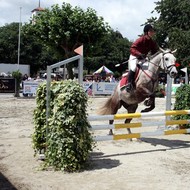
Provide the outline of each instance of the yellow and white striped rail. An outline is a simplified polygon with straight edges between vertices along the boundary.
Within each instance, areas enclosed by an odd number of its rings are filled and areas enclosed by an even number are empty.
[[[177,134],[181,134],[190,133],[190,129],[180,129],[178,130],[169,130],[167,131],[159,130],[152,132],[133,133],[129,134],[122,134],[114,135],[110,136],[112,135],[102,136],[95,136],[94,139],[96,141],[101,141],[118,140],[125,139],[138,138],[154,136],[172,135]]]
[[[92,115],[88,117],[88,120],[91,121],[108,120],[116,120],[123,119],[138,118],[142,118],[158,116],[162,116],[179,115],[185,115],[190,114],[190,110],[173,110],[171,111],[156,112],[140,113],[126,113],[122,114],[108,115]]]
[[[91,125],[91,129],[94,130],[110,129],[114,129],[131,128],[148,127],[163,125],[166,126],[171,125],[188,124],[190,123],[190,120],[164,120],[160,121],[152,121],[154,122],[149,121],[145,121],[134,123],[117,124],[107,124],[95,125]]]
[[[155,112],[143,113],[130,113],[110,115],[99,115],[89,116],[88,119],[90,121],[111,120],[129,119],[136,118],[143,118],[159,116],[180,115],[185,115],[190,114],[190,110],[176,110],[172,111]],[[92,129],[92,130],[113,129],[129,128],[146,127],[157,126],[162,125],[166,126],[170,125],[185,124],[189,124],[190,120],[163,120],[161,121],[144,121],[136,123],[115,124],[107,124],[95,125],[91,125]],[[166,130],[162,129],[163,130],[159,130],[152,132],[143,132],[139,133],[123,134],[119,134],[111,136],[98,136],[94,137],[94,140],[97,141],[118,140],[123,139],[139,138],[153,136],[161,136],[166,135],[181,134],[190,133],[190,129],[167,130]]]

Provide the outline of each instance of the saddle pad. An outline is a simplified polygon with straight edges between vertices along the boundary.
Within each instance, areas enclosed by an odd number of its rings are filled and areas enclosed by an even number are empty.
[[[120,88],[120,89],[124,87],[125,87],[128,82],[128,79],[127,74],[125,77],[124,75],[121,79],[119,84]]]
[[[120,88],[121,89],[127,85],[128,81],[128,73],[126,74],[124,74],[121,79],[119,84]],[[140,70],[137,66],[137,69],[135,75],[135,82],[138,78],[138,75]]]

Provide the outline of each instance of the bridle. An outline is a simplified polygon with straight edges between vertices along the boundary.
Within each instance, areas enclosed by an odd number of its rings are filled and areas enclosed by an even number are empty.
[[[175,67],[175,63],[168,66],[167,67],[166,63],[164,59],[164,55],[169,53],[170,54],[174,55],[173,54],[170,50],[169,52],[166,52],[162,53],[162,61],[164,69],[167,74],[169,74],[173,67]]]
[[[162,57],[161,59],[163,66],[164,69],[167,74],[171,72],[169,71],[171,71],[174,66],[175,68],[175,63],[168,66],[166,64],[164,59],[164,55],[169,53],[172,54],[177,50],[164,52],[162,50],[158,52],[153,55],[147,59],[145,60],[149,63],[150,63],[159,68],[160,66],[160,64],[158,64],[158,65],[151,61],[149,60],[152,59],[159,54],[162,53]],[[141,69],[143,73],[144,71],[144,74],[148,76],[152,81],[155,81],[155,79],[154,79],[144,70],[142,68],[141,64],[139,64],[137,65],[138,68],[138,65],[139,65],[139,68],[140,69]],[[129,60],[128,60],[124,62],[116,65],[114,66],[116,67],[120,66],[129,62]],[[137,59],[138,58],[135,58],[131,60]],[[143,61],[142,65],[144,63]]]
[[[165,61],[165,59],[164,55],[169,53],[172,54],[174,54],[170,51],[166,52],[161,52],[162,54],[160,65],[159,63],[158,65],[151,61],[150,62],[150,57],[147,61],[149,62],[147,63],[150,63],[159,68],[161,63],[162,62],[164,70],[168,75],[174,66],[175,68],[175,63],[168,66],[167,65]],[[154,79],[145,71],[141,69],[144,73],[146,75],[153,81],[155,81],[155,79]],[[158,55],[158,53],[155,54]],[[155,56],[154,54],[153,56]]]

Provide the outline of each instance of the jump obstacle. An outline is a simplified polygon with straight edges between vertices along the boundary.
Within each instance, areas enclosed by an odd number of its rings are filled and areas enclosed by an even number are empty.
[[[190,110],[174,110],[172,111],[155,112],[143,113],[129,113],[110,115],[92,115],[87,118],[89,122],[93,121],[112,120],[130,119],[133,118],[144,118],[158,116],[162,116],[181,115],[185,115],[190,114]],[[190,120],[163,120],[159,121],[154,121],[152,122],[148,121],[144,121],[135,123],[117,124],[109,124],[95,125],[91,125],[92,129],[92,130],[113,129],[131,128],[148,127],[163,125],[167,126],[170,125],[189,124]],[[153,132],[132,133],[130,134],[121,134],[102,136],[95,136],[94,139],[96,141],[120,140],[123,139],[140,138],[144,137],[157,136],[169,135],[180,134],[190,133],[190,129],[188,129],[166,130],[166,126],[165,128],[161,130],[157,130]]]

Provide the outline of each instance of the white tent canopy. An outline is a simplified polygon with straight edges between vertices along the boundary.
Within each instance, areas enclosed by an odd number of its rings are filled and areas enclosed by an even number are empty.
[[[93,73],[93,75],[104,75],[113,74],[113,72],[105,66],[103,64],[103,66],[98,69],[98,70]]]

